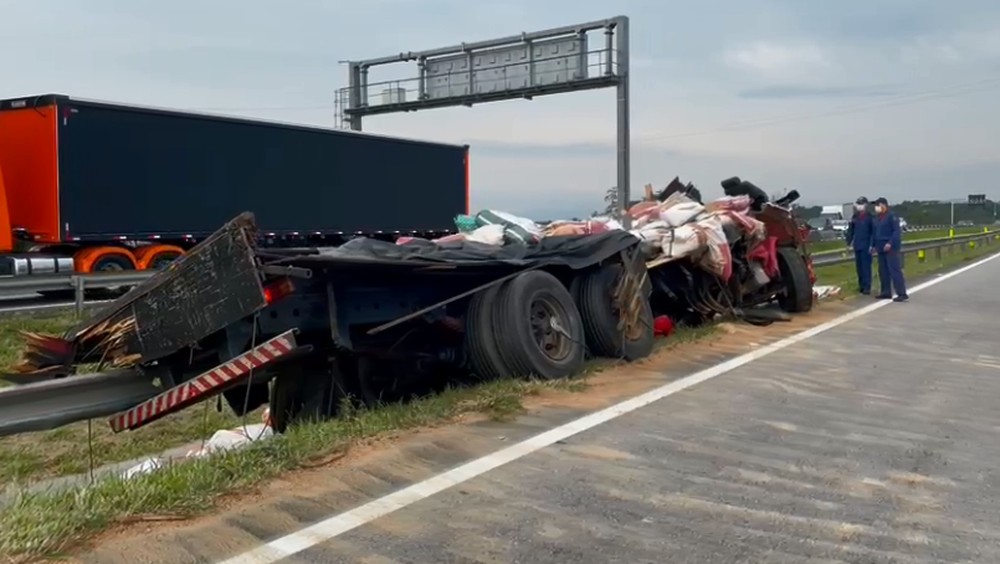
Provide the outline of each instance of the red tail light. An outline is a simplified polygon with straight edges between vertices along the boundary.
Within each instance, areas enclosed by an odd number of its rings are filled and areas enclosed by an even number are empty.
[[[270,305],[286,297],[294,292],[294,286],[290,278],[281,278],[264,286],[263,291],[266,303]]]

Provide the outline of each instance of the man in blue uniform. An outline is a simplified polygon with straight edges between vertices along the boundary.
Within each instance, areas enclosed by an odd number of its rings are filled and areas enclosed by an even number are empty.
[[[855,203],[855,212],[852,217],[846,233],[847,244],[854,252],[859,291],[862,294],[868,295],[871,291],[872,269],[872,256],[874,228],[873,218],[868,212],[868,199],[860,196]]]
[[[874,250],[877,254],[881,289],[877,299],[892,299],[897,302],[904,302],[908,300],[908,296],[902,271],[901,254],[901,231],[898,218],[890,211],[886,198],[878,198],[875,202],[874,231],[873,240]],[[892,298],[892,289],[895,289],[896,297]]]

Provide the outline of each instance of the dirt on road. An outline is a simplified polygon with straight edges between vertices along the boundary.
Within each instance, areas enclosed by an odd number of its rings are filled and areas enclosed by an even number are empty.
[[[512,421],[495,421],[479,416],[466,416],[440,426],[384,436],[353,447],[309,469],[292,472],[257,489],[226,498],[209,515],[183,520],[153,520],[119,525],[78,550],[71,562],[129,564],[145,562],[180,563],[214,561],[229,557],[332,515],[349,509],[579,417],[830,320],[858,307],[857,303],[836,301],[824,304],[790,322],[761,327],[726,322],[714,334],[702,340],[670,346],[668,340],[649,358],[632,364],[607,367],[588,375],[583,391],[548,391],[524,399],[524,412]],[[606,449],[578,453],[583,456],[614,459],[625,454]]]

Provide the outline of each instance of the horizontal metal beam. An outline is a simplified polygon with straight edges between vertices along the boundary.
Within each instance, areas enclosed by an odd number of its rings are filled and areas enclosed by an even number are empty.
[[[527,41],[532,41],[551,37],[612,27],[616,27],[626,19],[625,15],[607,19],[593,21],[575,25],[565,26],[493,39],[461,44],[440,48],[422,51],[400,53],[396,55],[356,61],[349,61],[349,64],[358,66],[362,68],[417,60],[424,58],[431,58],[469,51],[487,49]]]
[[[950,238],[931,240],[916,243],[904,244],[902,248],[902,253],[909,253],[947,247],[953,245],[966,244],[969,242],[990,239],[999,236],[997,232],[952,237]],[[833,253],[821,254],[813,254],[813,264],[818,267],[850,263],[854,261],[854,255],[837,251],[837,256],[832,256]]]
[[[610,75],[553,84],[540,85],[519,89],[468,95],[460,98],[454,97],[435,99],[418,100],[398,103],[367,105],[354,108],[344,108],[344,114],[350,116],[365,116],[449,107],[460,105],[470,106],[485,103],[519,98],[523,99],[575,91],[583,91],[614,86],[620,83],[624,79],[617,75]]]
[[[910,245],[921,244],[945,243],[970,240],[983,237],[987,235],[995,235],[1000,234],[1000,231],[994,230],[989,230],[991,231],[960,235],[952,237],[943,237],[920,239],[903,243]],[[842,250],[836,249],[832,250],[812,253],[813,258],[828,256],[840,255],[846,252]],[[846,242],[842,236],[836,239],[832,239],[818,242],[827,242],[838,239]]]
[[[29,292],[44,292],[74,290],[80,282],[84,289],[104,289],[138,284],[144,282],[154,275],[157,271],[138,271],[134,272],[59,276],[36,276],[4,277],[0,278],[0,294],[24,293]]]
[[[136,369],[123,369],[109,372],[76,376],[0,389],[0,436],[52,429],[78,421],[107,416],[126,410],[157,395],[162,390],[155,385],[157,372],[142,372]]]

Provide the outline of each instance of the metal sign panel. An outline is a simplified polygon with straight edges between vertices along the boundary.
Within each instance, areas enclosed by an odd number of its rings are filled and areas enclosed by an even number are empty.
[[[629,201],[630,168],[629,87],[629,20],[625,15],[612,18],[421,51],[406,51],[373,59],[349,61],[348,86],[340,90],[335,101],[337,118],[346,127],[361,132],[364,116],[462,106],[470,107],[483,103],[517,99],[531,100],[541,96],[611,87],[616,87],[618,208],[627,224],[625,209]],[[370,75],[375,68],[398,63],[414,64],[414,75],[383,81],[373,81]],[[603,42],[596,38],[599,33],[604,34]]]
[[[588,52],[586,35],[581,34],[570,38],[559,38],[431,59],[426,62],[426,99],[439,99],[467,96],[474,94],[496,93],[545,85],[563,84],[588,78],[586,58]]]

